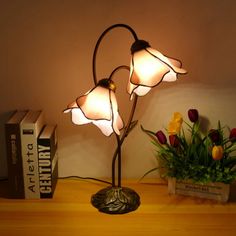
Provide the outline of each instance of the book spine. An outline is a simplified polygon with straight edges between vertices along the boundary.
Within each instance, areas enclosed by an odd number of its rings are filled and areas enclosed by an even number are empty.
[[[19,124],[7,124],[5,125],[6,145],[7,160],[8,168],[8,177],[9,187],[10,197],[15,198],[25,198],[24,191],[23,171],[22,167],[21,148],[20,132],[20,128]]]
[[[35,124],[22,124],[21,127],[21,140],[22,154],[23,170],[24,182],[25,198],[28,199],[36,199],[40,198],[39,185],[38,163],[37,139],[35,127]]]
[[[54,141],[55,132],[54,132],[51,138],[45,139],[38,139],[38,154],[39,174],[40,198],[52,198],[55,188],[57,181],[58,173],[57,152],[57,146]]]
[[[53,159],[52,164],[52,196],[55,190],[58,178],[58,152],[56,152]]]

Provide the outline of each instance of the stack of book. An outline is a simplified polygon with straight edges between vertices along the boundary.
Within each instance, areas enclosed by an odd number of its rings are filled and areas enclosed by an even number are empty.
[[[44,123],[43,112],[41,111],[34,111],[30,110],[28,111],[15,111],[11,118],[7,122],[5,125],[6,147],[8,170],[8,177],[10,196],[12,198],[39,199],[42,198],[52,198],[56,186],[58,174],[57,138],[57,125],[48,125]]]

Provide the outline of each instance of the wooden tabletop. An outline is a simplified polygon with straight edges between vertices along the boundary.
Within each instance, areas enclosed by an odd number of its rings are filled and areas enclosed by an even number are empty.
[[[138,192],[141,198],[141,206],[135,211],[127,214],[119,215],[110,215],[98,212],[90,203],[91,195],[103,188],[107,185],[95,182],[78,180],[59,180],[53,199],[37,200],[14,200],[6,198],[4,183],[0,183],[0,236],[42,235],[91,236],[95,235],[112,236],[124,236],[128,235],[133,236],[160,236],[171,235],[176,236],[180,235],[197,236],[211,235],[232,236],[236,236],[236,192],[233,186],[229,202],[225,204],[218,203],[210,200],[206,200],[190,197],[168,195],[167,191],[167,187],[165,183],[156,181],[145,181],[145,183],[139,183],[136,181],[125,181],[123,185],[131,188]]]

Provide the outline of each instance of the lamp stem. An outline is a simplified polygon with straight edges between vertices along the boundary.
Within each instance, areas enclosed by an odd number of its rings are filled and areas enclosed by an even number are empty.
[[[137,103],[138,97],[135,93],[134,95],[133,102],[129,117],[127,124],[124,130],[123,134],[121,138],[116,134],[117,143],[117,147],[114,153],[112,163],[112,186],[114,187],[116,186],[115,179],[115,167],[117,156],[118,158],[118,187],[121,187],[121,150],[122,145],[129,132],[130,126],[132,122],[136,107]]]
[[[116,134],[117,143],[117,147],[114,153],[112,163],[112,187],[116,187],[115,179],[116,165],[116,161],[118,156],[118,187],[121,187],[121,147],[125,138],[128,134],[135,110],[137,101],[137,96],[135,95],[134,97],[133,104],[128,121],[122,136],[121,138]],[[133,36],[135,41],[139,40],[138,39],[137,35],[133,29],[128,25],[124,24],[114,24],[106,29],[100,36],[97,41],[93,54],[92,66],[93,70],[93,76],[94,84],[97,85],[96,64],[96,58],[99,46],[102,40],[107,33],[113,29],[116,28],[120,27],[128,29]],[[116,72],[121,69],[125,69],[129,70],[130,68],[127,66],[124,65],[117,67],[111,74],[109,78],[110,80]]]
[[[118,187],[121,187],[121,145],[119,136],[116,134],[117,138],[117,142],[118,154],[117,153],[118,161]]]
[[[116,187],[116,180],[115,182],[116,176],[116,159],[118,155],[118,176],[122,175],[121,174],[121,163],[119,166],[119,164],[121,161],[121,149],[120,138],[118,134],[116,134],[117,147],[114,153],[112,161],[112,187]],[[120,182],[119,177],[118,180],[118,185],[120,185],[121,180]]]
[[[112,80],[112,78],[116,72],[122,69],[126,69],[126,70],[130,71],[130,67],[126,65],[121,65],[119,66],[112,71],[108,79],[111,80]]]
[[[96,68],[96,57],[98,49],[99,46],[102,40],[107,33],[113,29],[116,28],[120,27],[125,28],[129,30],[133,36],[136,42],[136,40],[138,40],[137,34],[135,32],[131,27],[125,24],[115,24],[109,27],[102,33],[97,41],[93,54],[93,58],[92,62],[93,68],[93,78],[95,85],[97,85],[97,81]]]

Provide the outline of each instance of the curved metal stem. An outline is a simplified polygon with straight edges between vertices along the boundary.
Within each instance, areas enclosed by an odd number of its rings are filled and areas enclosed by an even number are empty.
[[[113,156],[112,165],[112,186],[114,187],[116,186],[115,179],[115,167],[117,156],[118,158],[118,185],[120,188],[121,184],[121,147],[123,142],[125,138],[128,134],[129,130],[133,117],[137,101],[137,96],[135,96],[134,99],[133,105],[131,111],[128,121],[127,125],[121,138],[116,134],[117,143],[117,147],[115,152]],[[93,55],[92,65],[93,67],[93,76],[94,84],[97,85],[96,64],[96,58],[99,46],[102,40],[107,33],[113,29],[116,28],[120,27],[125,28],[129,30],[133,36],[135,41],[139,40],[134,30],[129,26],[125,24],[116,24],[107,28],[100,36],[96,43]],[[129,66],[123,65],[114,69],[111,74],[109,78],[110,79],[112,79],[113,75],[118,71],[121,69],[125,69],[130,70]]]
[[[115,153],[114,154],[112,164],[112,186],[114,187],[116,186],[115,179],[115,174],[116,170],[115,169],[116,160],[117,154],[120,161],[118,161],[118,176],[120,176],[121,176],[121,149],[120,139],[119,135],[115,134],[116,135],[117,143],[117,148]],[[112,71],[109,77],[109,80],[111,80],[116,72],[117,72],[122,69],[130,70],[130,67],[125,65],[120,65],[122,66],[119,66]],[[118,180],[118,186],[122,185],[121,184],[121,178],[119,177]]]
[[[133,103],[129,117],[127,124],[124,130],[123,134],[121,138],[116,134],[117,142],[117,147],[114,153],[112,163],[112,186],[114,187],[116,186],[115,179],[115,165],[117,157],[118,157],[118,187],[121,187],[121,148],[123,143],[129,132],[130,126],[132,122],[136,107],[138,98],[138,97],[135,93]]]
[[[139,39],[138,38],[134,30],[129,26],[125,24],[116,24],[114,25],[113,25],[106,29],[101,35],[97,41],[96,45],[94,50],[92,63],[93,67],[93,79],[96,86],[97,82],[96,67],[96,57],[98,49],[99,46],[102,40],[107,33],[111,30],[118,27],[122,27],[128,29],[131,33],[133,36],[135,40],[135,41]]]
[[[116,187],[115,175],[116,171],[116,159],[117,155],[120,156],[121,154],[121,150],[120,139],[119,135],[115,134],[116,136],[117,143],[117,147],[116,151],[113,156],[112,163],[112,187]]]
[[[126,70],[130,71],[130,67],[126,65],[122,65],[120,66],[119,66],[112,71],[108,79],[111,80],[112,80],[112,78],[116,72],[117,72],[122,69],[126,69]]]

